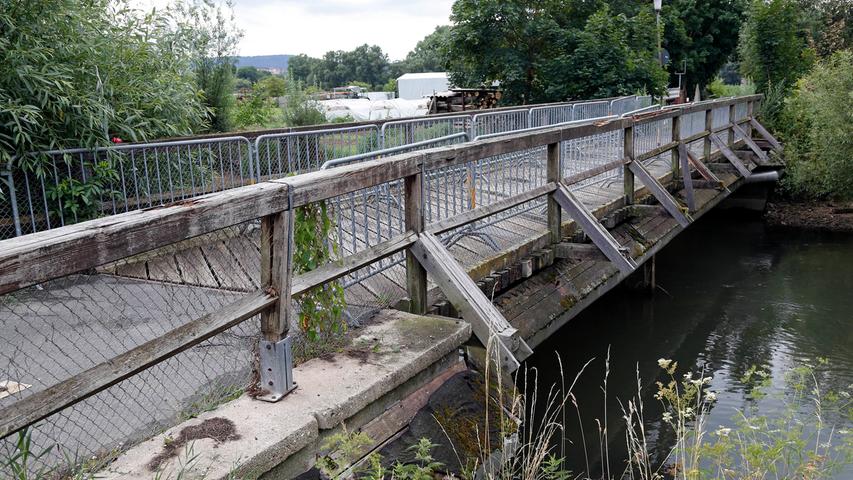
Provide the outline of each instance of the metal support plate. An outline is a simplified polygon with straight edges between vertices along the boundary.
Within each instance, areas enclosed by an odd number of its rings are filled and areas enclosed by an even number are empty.
[[[749,147],[759,158],[762,162],[767,163],[769,160],[766,154],[750,137],[739,125],[732,123],[732,127],[737,134],[742,138]]]
[[[626,254],[623,248],[610,233],[574,196],[564,184],[558,182],[558,188],[553,194],[554,198],[561,206],[581,228],[584,232],[611,262],[615,264],[621,272],[627,274],[633,272],[637,267],[636,262]]]
[[[264,340],[259,340],[260,377],[261,387],[263,394],[258,396],[257,399],[270,402],[276,402],[293,390],[296,386],[293,380],[292,337],[288,336],[282,340],[275,342]]]
[[[640,162],[634,161],[627,166],[634,174],[651,192],[668,213],[683,227],[687,227],[693,220],[683,212],[682,207],[678,202],[654,176],[650,174]]]
[[[751,172],[734,153],[724,141],[715,134],[711,134],[712,141],[718,148],[723,155],[738,171],[742,177],[746,178],[750,176]]]

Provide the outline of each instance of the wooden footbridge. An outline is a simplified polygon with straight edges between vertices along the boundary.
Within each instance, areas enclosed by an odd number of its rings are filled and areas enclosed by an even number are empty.
[[[36,289],[49,289],[62,279],[75,278],[80,289],[90,282],[105,281],[147,293],[147,308],[161,308],[179,324],[123,344],[128,347],[96,364],[81,364],[66,378],[34,388],[0,405],[0,438],[61,412],[253,318],[260,317],[260,399],[285,402],[294,385],[291,340],[301,325],[293,300],[319,286],[336,281],[344,285],[349,316],[386,317],[389,306],[421,315],[461,316],[481,343],[496,342],[505,371],[514,372],[535,347],[598,297],[649,262],[677,234],[772,162],[765,149],[781,151],[781,147],[753,116],[762,97],[750,96],[678,106],[642,115],[532,129],[477,141],[364,161],[202,196],[172,205],[116,215],[0,242],[0,294],[16,295],[17,301],[4,303],[0,318],[43,319]],[[353,242],[340,242],[336,260],[303,273],[293,272],[297,209],[324,201],[337,230],[329,242],[351,237]],[[122,300],[104,295],[78,299],[76,308],[118,315],[110,305]],[[578,155],[598,158],[596,165],[579,172],[567,163]],[[165,297],[182,306],[176,310],[154,304]],[[197,316],[184,303],[204,302]],[[684,135],[686,122],[702,126]],[[37,380],[17,378],[17,384],[38,384]],[[62,354],[48,351],[46,361]]]

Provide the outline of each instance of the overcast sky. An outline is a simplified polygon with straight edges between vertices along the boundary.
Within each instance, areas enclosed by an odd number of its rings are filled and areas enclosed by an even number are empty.
[[[403,59],[419,40],[433,31],[437,25],[449,24],[449,17],[453,0],[234,0],[236,19],[245,34],[240,46],[240,55],[292,54],[304,53],[317,58],[330,50],[350,50],[364,43],[379,45],[391,60]],[[159,7],[168,4],[170,0],[137,0],[141,5]]]

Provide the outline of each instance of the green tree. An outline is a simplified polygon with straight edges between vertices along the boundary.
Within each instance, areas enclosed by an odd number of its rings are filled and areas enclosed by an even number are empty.
[[[236,25],[231,2],[227,1],[224,8],[210,0],[183,0],[176,3],[171,7],[177,20],[176,35],[176,45],[180,48],[185,48],[191,60],[197,86],[201,92],[208,111],[210,131],[225,132],[231,128],[231,111],[234,106],[233,94],[235,82],[234,69],[236,49],[243,34]]]
[[[243,79],[247,80],[253,84],[264,78],[269,77],[271,73],[263,70],[259,70],[256,66],[246,66],[244,67],[239,67],[237,70],[236,75],[238,79]]]
[[[446,70],[447,66],[447,45],[450,35],[451,26],[444,25],[442,26],[437,26],[433,32],[417,43],[416,47],[409,53],[404,61],[403,66],[407,72],[441,72]],[[394,78],[398,77],[400,75],[395,75]]]
[[[814,198],[838,197],[848,199],[853,198],[853,158],[850,154],[853,149],[853,52],[847,50],[837,52],[830,57],[818,63],[811,72],[798,81],[792,95],[786,102],[779,121],[780,134],[785,143],[785,155],[788,167],[784,185],[792,194]]]
[[[666,84],[667,74],[660,66],[656,56],[655,20],[649,8],[641,10],[636,16],[629,18],[622,14],[614,15],[606,5],[589,18],[583,30],[570,40],[574,47],[567,55],[556,59],[546,67],[546,97],[550,99],[575,98],[600,98],[627,95],[642,91],[659,95]]]
[[[190,59],[184,50],[173,47],[174,33],[169,13],[156,11],[145,14],[118,2],[99,0],[80,2],[73,0],[0,0],[0,151],[0,165],[15,157],[38,172],[41,167],[38,159],[21,157],[27,152],[54,148],[105,145],[115,136],[134,141],[188,134],[205,126],[205,111],[193,81]]]
[[[670,72],[680,71],[686,65],[686,74],[682,82],[691,93],[697,84],[702,88],[708,85],[736,51],[738,43],[738,37],[743,21],[747,0],[716,0],[708,1],[686,0],[675,0],[664,3],[661,14],[663,26],[663,46],[670,53],[671,65]]]
[[[454,24],[450,31],[447,54],[452,82],[460,86],[491,85],[498,81],[509,103],[525,103],[562,100],[573,98],[635,92],[639,90],[659,92],[665,84],[665,75],[655,61],[656,33],[650,8],[628,8],[621,4],[614,11],[604,2],[541,0],[533,3],[522,0],[457,0],[454,4],[451,18]]]
[[[314,85],[319,83],[319,74],[323,60],[303,54],[293,56],[288,59],[288,75],[306,85]]]
[[[817,2],[810,0],[799,0],[800,9],[807,24],[813,39],[812,44],[817,54],[822,57],[827,57],[836,51],[853,48],[853,0],[824,0]]]
[[[255,85],[255,89],[263,96],[266,98],[272,98],[284,96],[286,93],[286,83],[285,79],[279,76],[272,76],[272,75],[264,78]]]
[[[814,53],[808,46],[808,31],[803,26],[801,11],[795,0],[753,0],[749,8],[747,20],[741,32],[739,48],[742,72],[753,80],[759,92],[766,93],[773,85],[785,91],[803,74],[808,71],[814,60]]]

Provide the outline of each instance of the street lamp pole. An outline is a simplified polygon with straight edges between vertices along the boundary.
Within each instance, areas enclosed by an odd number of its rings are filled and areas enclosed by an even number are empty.
[[[663,67],[663,59],[661,42],[661,24],[660,15],[662,7],[662,0],[653,0],[653,4],[656,15],[656,22],[657,44],[657,54],[660,66]]]

